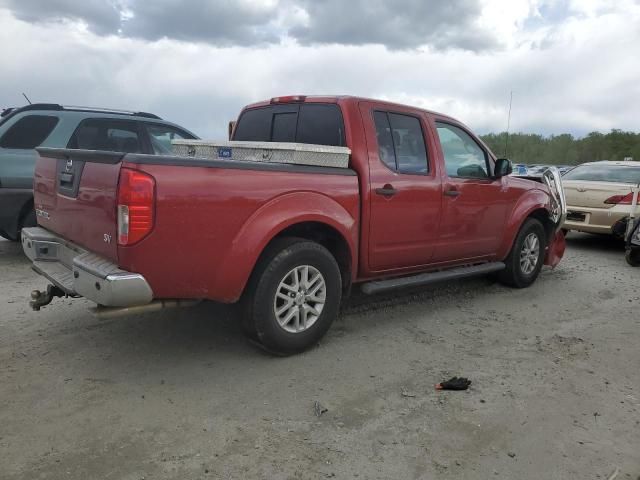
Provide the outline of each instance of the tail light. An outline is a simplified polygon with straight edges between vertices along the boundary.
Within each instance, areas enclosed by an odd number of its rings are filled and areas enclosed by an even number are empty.
[[[149,175],[139,171],[123,168],[120,172],[117,207],[118,233],[118,245],[131,245],[141,240],[149,234],[153,227],[154,222],[155,196],[155,180]]]
[[[605,204],[622,205],[631,205],[633,196],[633,193],[630,193],[626,195],[615,195],[608,198],[604,201]]]

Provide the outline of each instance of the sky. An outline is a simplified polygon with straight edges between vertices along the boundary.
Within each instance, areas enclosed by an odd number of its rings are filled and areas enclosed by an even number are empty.
[[[248,103],[286,94],[335,94],[373,97],[426,108],[454,116],[481,134],[506,130],[510,95],[513,91],[511,131],[544,134],[570,133],[579,137],[593,131],[640,130],[640,0],[348,0],[0,0],[0,107],[24,105],[23,91],[34,101],[148,111],[186,127],[205,139],[224,139],[228,123]]]

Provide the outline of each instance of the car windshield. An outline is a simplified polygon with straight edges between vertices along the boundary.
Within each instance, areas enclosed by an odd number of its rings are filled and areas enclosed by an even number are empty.
[[[618,183],[626,183],[635,184],[640,183],[640,166],[606,165],[600,164],[581,165],[566,173],[563,177],[566,180],[596,181]]]

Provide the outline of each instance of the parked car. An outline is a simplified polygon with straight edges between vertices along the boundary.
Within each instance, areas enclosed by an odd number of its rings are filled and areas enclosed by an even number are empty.
[[[527,176],[528,172],[528,166],[525,164],[514,164],[513,166],[511,175],[514,176]]]
[[[473,275],[495,273],[502,283],[521,289],[534,283],[543,265],[556,265],[564,253],[564,236],[559,232],[564,209],[560,176],[549,174],[545,184],[507,176],[511,171],[510,161],[497,158],[465,125],[448,116],[408,106],[358,97],[279,97],[243,108],[233,131],[233,142],[220,142],[218,148],[208,146],[215,158],[197,158],[198,141],[189,151],[193,158],[42,148],[36,169],[35,196],[39,227],[24,229],[21,242],[35,269],[53,284],[46,293],[34,292],[32,307],[40,308],[57,295],[81,295],[104,307],[98,309],[108,314],[176,305],[171,299],[202,299],[243,304],[243,330],[268,350],[282,355],[298,352],[316,344],[337,316],[342,297],[357,283],[366,294]],[[253,149],[256,161],[245,160]]]
[[[563,182],[568,209],[567,218],[564,224],[564,229],[584,232],[623,236],[625,230],[624,223],[630,212],[634,186],[640,183],[640,162],[608,161],[601,161],[582,164],[574,168],[563,176]]]
[[[0,119],[0,236],[17,241],[21,228],[36,225],[32,188],[34,167],[37,159],[35,148],[39,146],[76,148],[135,153],[166,154],[171,151],[171,139],[176,138],[197,138],[192,133],[153,114],[142,112],[130,112],[40,103],[4,110]]]

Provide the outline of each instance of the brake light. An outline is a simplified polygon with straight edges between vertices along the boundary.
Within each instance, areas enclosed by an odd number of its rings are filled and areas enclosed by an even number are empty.
[[[148,174],[134,170],[122,168],[120,172],[117,206],[118,234],[118,245],[131,245],[141,240],[149,234],[154,225],[155,180]]]
[[[624,205],[631,205],[633,196],[633,193],[630,193],[626,195],[615,195],[608,198],[604,201],[605,204]]]
[[[290,96],[286,96],[276,97],[272,98],[270,102],[271,104],[280,103],[295,103],[304,102],[306,98],[306,96],[302,95],[294,95]]]

